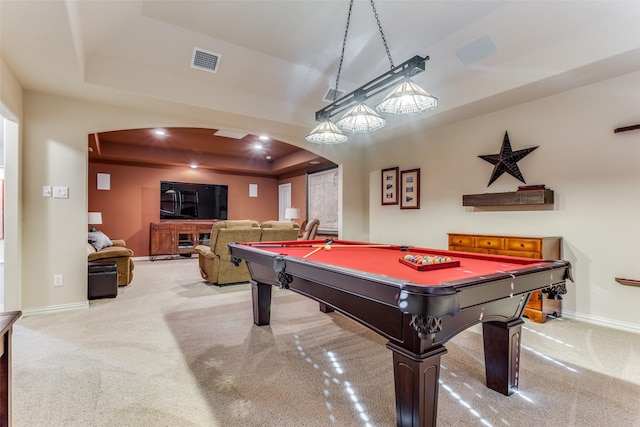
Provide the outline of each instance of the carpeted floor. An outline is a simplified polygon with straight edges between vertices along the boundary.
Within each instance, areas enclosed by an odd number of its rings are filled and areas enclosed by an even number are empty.
[[[274,302],[270,326],[253,326],[249,284],[220,287],[205,284],[198,275],[197,258],[137,262],[133,284],[120,290],[117,298],[91,301],[90,308],[21,318],[13,329],[13,425],[22,427],[91,426],[170,426],[255,427],[395,426],[395,410],[391,356],[384,339],[342,315],[320,313],[316,303],[291,292],[274,289]],[[556,319],[540,325],[526,320],[523,334],[519,392],[508,398],[485,387],[481,330],[478,326],[464,332],[445,345],[449,351],[442,360],[438,418],[439,426],[640,426],[640,336],[572,320]]]

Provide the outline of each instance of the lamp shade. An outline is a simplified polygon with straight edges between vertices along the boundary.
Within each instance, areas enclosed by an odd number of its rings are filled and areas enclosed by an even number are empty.
[[[378,112],[391,115],[416,114],[433,109],[437,107],[437,99],[424,90],[410,79],[407,78],[388,94],[384,99],[376,108]]]
[[[335,124],[328,119],[326,119],[313,129],[310,134],[306,136],[306,140],[312,143],[325,144],[338,144],[346,142],[348,139],[341,130],[337,128]]]
[[[285,213],[285,218],[288,219],[298,219],[300,216],[299,209],[297,208],[286,208]]]
[[[101,212],[88,212],[88,224],[92,225],[101,224],[102,224],[102,216]]]
[[[348,132],[356,133],[374,131],[385,126],[385,120],[377,113],[369,107],[362,103],[358,103],[341,118],[341,119],[336,122],[336,126],[342,130]]]

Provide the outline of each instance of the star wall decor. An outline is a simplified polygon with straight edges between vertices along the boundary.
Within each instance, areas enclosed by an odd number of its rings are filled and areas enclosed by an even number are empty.
[[[507,132],[505,130],[505,134],[500,152],[499,154],[485,155],[477,156],[494,165],[494,169],[488,184],[488,187],[505,172],[506,172],[523,183],[526,183],[517,165],[517,162],[539,147],[538,146],[520,150],[513,152],[511,146]]]

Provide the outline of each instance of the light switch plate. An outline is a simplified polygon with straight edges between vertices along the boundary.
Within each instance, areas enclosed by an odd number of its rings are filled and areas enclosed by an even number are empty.
[[[57,186],[53,186],[53,197],[56,198],[68,198],[68,187]]]
[[[45,197],[52,197],[52,190],[51,186],[43,186],[42,189],[42,196]]]

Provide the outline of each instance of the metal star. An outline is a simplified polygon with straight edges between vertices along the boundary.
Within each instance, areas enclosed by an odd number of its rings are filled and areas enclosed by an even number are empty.
[[[517,162],[539,147],[538,146],[512,152],[511,146],[507,131],[505,134],[500,153],[491,155],[483,155],[477,156],[494,165],[494,169],[488,184],[488,187],[505,172],[506,172],[523,183],[526,183],[517,165]]]

